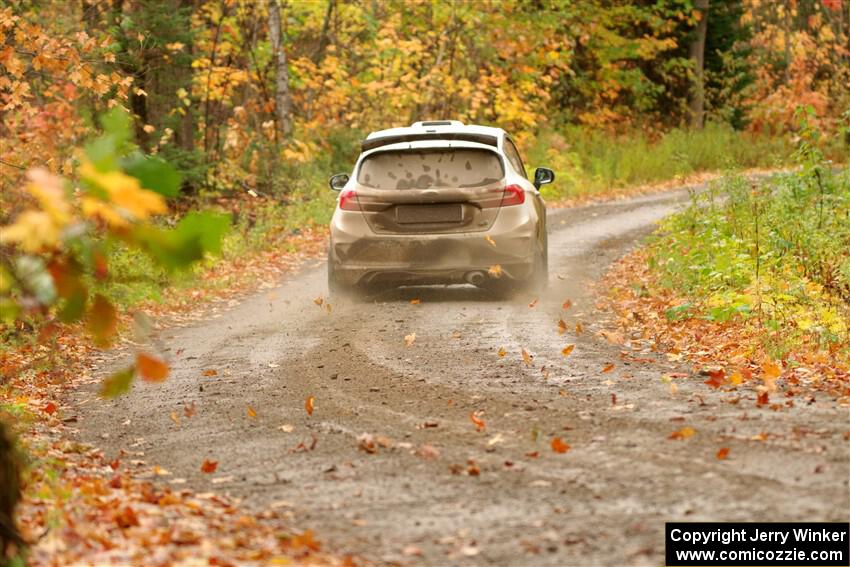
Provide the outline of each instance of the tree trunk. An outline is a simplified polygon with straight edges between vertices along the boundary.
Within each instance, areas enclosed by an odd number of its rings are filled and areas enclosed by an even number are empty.
[[[689,103],[691,123],[691,127],[695,129],[702,129],[704,125],[704,110],[705,102],[704,79],[704,57],[709,7],[709,0],[696,0],[695,7],[700,12],[700,18],[695,31],[695,36],[690,45],[690,57],[693,63],[694,79]]]
[[[20,464],[13,440],[4,423],[0,420],[0,562],[4,561],[9,546],[22,546],[23,542],[17,530],[15,523],[15,509],[20,498]]]
[[[292,131],[292,106],[289,88],[288,67],[282,37],[280,7],[277,0],[269,0],[269,34],[275,62],[275,108],[276,138],[278,142],[287,139]]]
[[[313,58],[314,63],[318,66],[322,61],[326,47],[329,41],[329,31],[330,21],[336,4],[336,0],[328,0],[327,10],[325,15],[317,49]]]

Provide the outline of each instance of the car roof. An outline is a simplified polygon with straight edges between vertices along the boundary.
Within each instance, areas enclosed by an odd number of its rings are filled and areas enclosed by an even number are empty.
[[[361,144],[362,150],[366,151],[382,146],[403,142],[408,142],[426,140],[453,140],[483,143],[497,148],[506,134],[504,130],[499,128],[475,125],[466,125],[459,121],[453,120],[418,121],[408,127],[391,128],[370,133]]]

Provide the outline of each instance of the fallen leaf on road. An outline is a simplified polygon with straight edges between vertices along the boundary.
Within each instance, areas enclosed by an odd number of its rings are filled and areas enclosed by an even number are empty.
[[[422,549],[414,545],[409,545],[402,549],[402,555],[410,557],[415,556],[420,558],[423,554]]]
[[[718,450],[716,454],[716,458],[719,460],[723,460],[727,459],[728,455],[729,455],[730,449],[726,447],[723,447]]]
[[[321,296],[317,296],[319,297],[314,298],[313,302],[318,306],[322,306],[323,302],[324,304],[324,298]]]
[[[769,398],[768,393],[769,392],[766,391],[759,393],[757,399],[757,406],[763,406],[768,404],[769,402]]]
[[[413,345],[416,339],[416,333],[414,332],[404,337],[404,341],[406,345],[408,347]]]
[[[523,348],[521,352],[523,361],[527,366],[531,367],[532,365],[533,356],[527,349]]]
[[[552,439],[551,444],[550,444],[553,451],[557,453],[566,453],[571,447],[563,441],[560,437],[556,437]]]
[[[577,322],[575,327],[575,331],[576,335],[578,335],[582,334],[583,330],[583,326],[581,322]]]
[[[210,474],[216,471],[218,465],[218,461],[213,461],[208,459],[204,459],[200,470],[204,473]]]
[[[257,417],[257,413],[256,412],[251,406],[247,406],[246,411],[247,411],[247,415],[249,418],[253,418]]]
[[[623,335],[619,333],[605,330],[601,330],[603,331],[599,331],[599,335],[605,339],[611,344],[622,345],[625,341]]]
[[[312,416],[314,408],[314,397],[310,396],[306,399],[305,404],[305,409],[308,414],[308,415]]]
[[[474,411],[470,413],[470,419],[475,426],[477,431],[483,431],[486,427],[484,420],[480,419],[478,411]]]
[[[196,402],[194,400],[191,405],[184,404],[183,412],[185,417],[190,418],[197,414],[196,406]]]
[[[570,355],[573,351],[576,345],[572,344],[568,344],[562,349],[561,354],[565,357]]]
[[[218,374],[217,370],[213,369],[207,369],[203,371],[203,376],[209,377],[218,375]]]
[[[538,304],[539,300],[540,299],[536,298],[529,303],[528,307],[530,308],[534,308]]]
[[[467,474],[470,476],[479,476],[481,471],[480,468],[475,460],[471,458],[468,459]]]
[[[733,386],[737,386],[744,382],[744,378],[740,371],[735,371],[728,379],[729,383]]]
[[[613,363],[609,363],[602,369],[602,373],[607,373],[611,371],[615,368],[615,364]]]
[[[279,425],[278,429],[286,433],[290,433],[290,432],[294,431],[294,426],[290,424],[285,424],[280,426]]]
[[[168,376],[169,368],[167,364],[161,360],[145,353],[139,352],[136,358],[136,367],[139,374],[144,380],[151,382],[161,382]]]
[[[48,402],[42,409],[43,412],[49,415],[51,415],[56,412],[57,407],[56,407],[55,403],[51,402]]]
[[[562,305],[562,309],[566,310],[570,309],[572,305],[572,301],[570,299],[566,299],[563,303]]]
[[[564,334],[567,330],[567,326],[566,322],[562,319],[559,319],[557,324],[558,328],[558,334],[560,335]]]
[[[414,454],[417,456],[426,460],[436,460],[440,458],[440,451],[435,447],[429,444],[424,444],[415,450]]]
[[[505,348],[504,347],[500,347],[498,351],[498,355],[499,357],[503,357],[506,356],[507,352]]]
[[[410,304],[414,305],[418,305],[421,303],[420,299],[416,298],[410,300]]]
[[[498,264],[493,264],[488,270],[488,274],[495,278],[499,278],[501,277],[503,272],[501,266]]]
[[[179,427],[181,425],[180,418],[176,411],[172,411],[170,415],[171,420],[175,423],[175,425]]]
[[[358,448],[370,454],[373,454],[377,452],[378,448],[372,435],[364,432],[357,438],[358,444]]]
[[[689,426],[685,426],[679,430],[674,432],[670,434],[669,439],[674,440],[683,440],[692,437],[696,432],[696,430]]]

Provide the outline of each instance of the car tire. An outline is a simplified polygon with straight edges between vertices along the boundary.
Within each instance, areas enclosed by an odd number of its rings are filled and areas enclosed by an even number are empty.
[[[356,286],[341,282],[336,275],[335,268],[335,264],[330,255],[328,253],[327,266],[327,282],[329,295],[333,297],[350,297],[354,296],[357,289]]]

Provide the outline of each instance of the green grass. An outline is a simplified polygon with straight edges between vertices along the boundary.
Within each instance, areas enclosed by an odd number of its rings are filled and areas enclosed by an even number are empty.
[[[691,207],[667,220],[650,248],[650,265],[659,275],[662,283],[690,299],[667,313],[669,319],[696,317],[721,323],[738,318],[756,321],[765,328],[770,348],[780,355],[803,343],[814,344],[823,349],[850,349],[850,169],[835,170],[815,144],[818,133],[804,129],[794,156],[800,168],[797,172],[777,175],[756,187],[743,177],[732,175],[712,185],[709,191],[695,197]]]
[[[706,171],[721,171],[745,168],[769,168],[785,166],[793,163],[795,145],[791,139],[755,135],[737,131],[728,126],[708,123],[703,130],[696,131],[675,129],[656,139],[650,139],[645,133],[637,132],[615,136],[600,131],[572,128],[557,132],[544,132],[539,135],[528,150],[526,162],[530,169],[539,166],[549,166],[556,171],[556,182],[543,188],[544,197],[555,200],[605,192],[624,187],[664,181]],[[828,153],[840,156],[842,150],[837,143]]]

